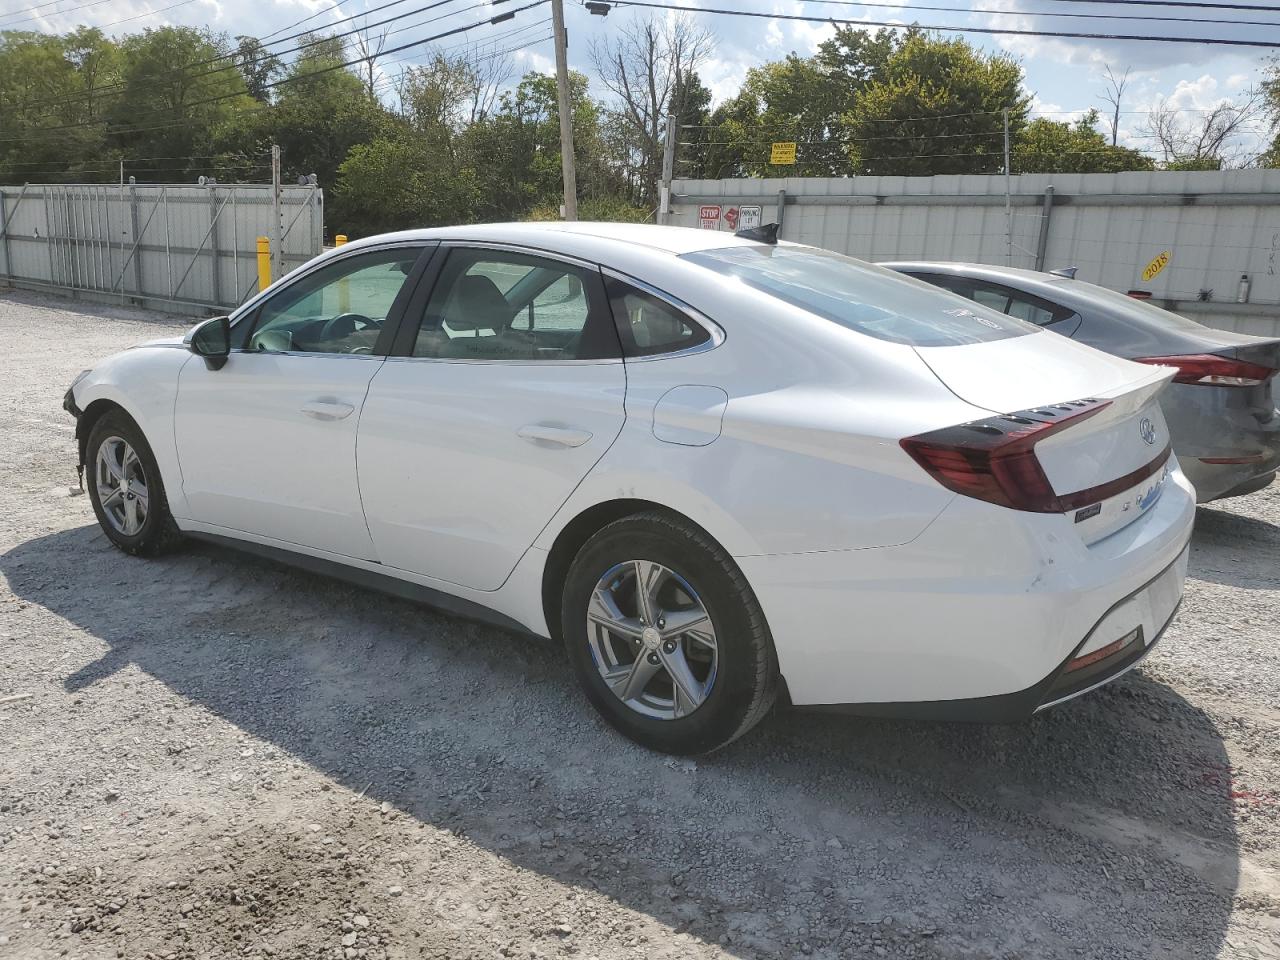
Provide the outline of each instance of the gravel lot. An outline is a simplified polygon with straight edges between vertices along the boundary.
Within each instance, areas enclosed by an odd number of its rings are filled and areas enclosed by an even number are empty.
[[[1120,682],[1020,727],[888,723],[783,712],[723,753],[691,763],[646,753],[607,730],[579,695],[555,644],[522,639],[204,544],[153,562],[111,550],[74,484],[72,427],[59,402],[74,373],[127,344],[177,330],[174,319],[11,292],[0,296],[0,959],[89,958],[869,957],[972,958],[1280,957],[1280,486],[1199,512],[1183,613],[1143,668]]]

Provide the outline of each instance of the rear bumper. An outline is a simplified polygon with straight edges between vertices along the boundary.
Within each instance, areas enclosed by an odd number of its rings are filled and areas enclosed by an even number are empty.
[[[1010,720],[1087,691],[1132,667],[1166,627],[1181,597],[1189,536],[1195,513],[1194,494],[1182,472],[1174,470],[1162,496],[1143,516],[1102,540],[1086,546],[1069,516],[1026,515],[959,496],[916,541],[902,546],[853,551],[737,558],[761,603],[773,634],[781,668],[794,704],[877,715],[990,720]],[[1126,646],[1077,671],[1066,669],[1073,659],[1105,649],[1140,628],[1143,650]]]
[[[1208,463],[1199,458],[1179,455],[1180,466],[1196,488],[1198,502],[1203,503],[1223,498],[1243,495],[1263,488],[1272,483],[1280,466],[1280,448],[1266,452],[1259,460],[1238,464]]]

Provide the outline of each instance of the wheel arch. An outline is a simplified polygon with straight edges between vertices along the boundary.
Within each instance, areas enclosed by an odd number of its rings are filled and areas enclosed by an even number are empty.
[[[87,463],[87,443],[94,427],[103,416],[114,410],[118,410],[126,416],[146,435],[136,417],[121,404],[111,398],[98,398],[89,403],[76,420],[76,436],[78,447],[78,464],[82,469]]]
[[[548,552],[547,558],[543,566],[541,592],[543,612],[550,635],[559,639],[561,624],[560,617],[561,595],[565,577],[574,558],[590,538],[610,523],[626,517],[648,512],[657,512],[691,526],[723,548],[718,539],[702,525],[679,511],[654,501],[638,498],[621,498],[594,503],[582,510],[561,528]]]

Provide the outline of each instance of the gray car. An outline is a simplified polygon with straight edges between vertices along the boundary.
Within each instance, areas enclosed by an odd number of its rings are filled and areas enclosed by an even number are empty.
[[[1186,318],[1119,293],[1062,275],[981,264],[901,261],[881,264],[1106,352],[1140,362],[1159,363],[1177,367],[1180,371],[1161,399],[1178,462],[1195,487],[1199,503],[1248,493],[1269,485],[1280,466],[1280,416],[1273,391],[1274,375],[1280,367],[1280,341],[1209,328]]]

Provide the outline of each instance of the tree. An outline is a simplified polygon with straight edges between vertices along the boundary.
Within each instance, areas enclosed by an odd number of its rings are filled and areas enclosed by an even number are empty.
[[[1123,74],[1117,77],[1110,65],[1105,65],[1104,70],[1107,83],[1107,88],[1102,95],[1102,99],[1111,106],[1112,110],[1109,122],[1111,134],[1110,144],[1115,147],[1118,142],[1118,133],[1122,99],[1129,80],[1130,68],[1126,67]]]
[[[1144,135],[1154,141],[1162,158],[1161,167],[1168,170],[1215,170],[1230,166],[1241,166],[1249,159],[1240,149],[1240,138],[1260,115],[1269,96],[1265,85],[1262,91],[1248,91],[1240,101],[1223,100],[1207,111],[1192,118],[1185,115],[1167,98],[1162,98],[1150,112],[1143,131]]]
[[[1099,116],[1097,110],[1092,110],[1073,124],[1040,118],[1031,122],[1019,133],[1013,146],[1012,173],[1113,173],[1131,170],[1150,170],[1155,167],[1152,159],[1139,151],[1109,144],[1097,127]]]
[[[245,109],[258,106],[246,91],[244,79],[230,58],[232,50],[226,36],[188,27],[162,27],[126,37],[120,44],[122,90],[109,112],[112,142],[127,154],[165,157],[164,166],[138,171],[155,179],[183,180],[200,166],[194,158],[210,153],[210,133]]]
[[[247,92],[256,100],[264,103],[270,102],[272,98],[270,85],[283,73],[283,64],[279,58],[268,51],[261,41],[252,36],[241,35],[236,37],[237,45],[233,55],[233,59],[243,78]]]
[[[616,34],[592,45],[591,58],[603,85],[616,98],[614,124],[623,137],[621,145],[627,153],[622,165],[635,170],[637,175],[637,201],[649,205],[656,203],[662,162],[665,120],[672,109],[672,96],[682,88],[682,78],[693,75],[714,47],[711,34],[696,28],[691,20],[683,16],[633,21]]]
[[[1002,111],[1008,111],[1010,133],[1015,136],[1025,126],[1029,100],[1022,87],[1023,71],[1017,62],[1004,54],[987,54],[959,38],[946,40],[919,33],[907,36],[888,57],[882,70],[853,96],[853,108],[843,117],[843,129],[849,134],[848,153],[857,173],[912,175],[991,173],[1003,168],[1003,134]]]

